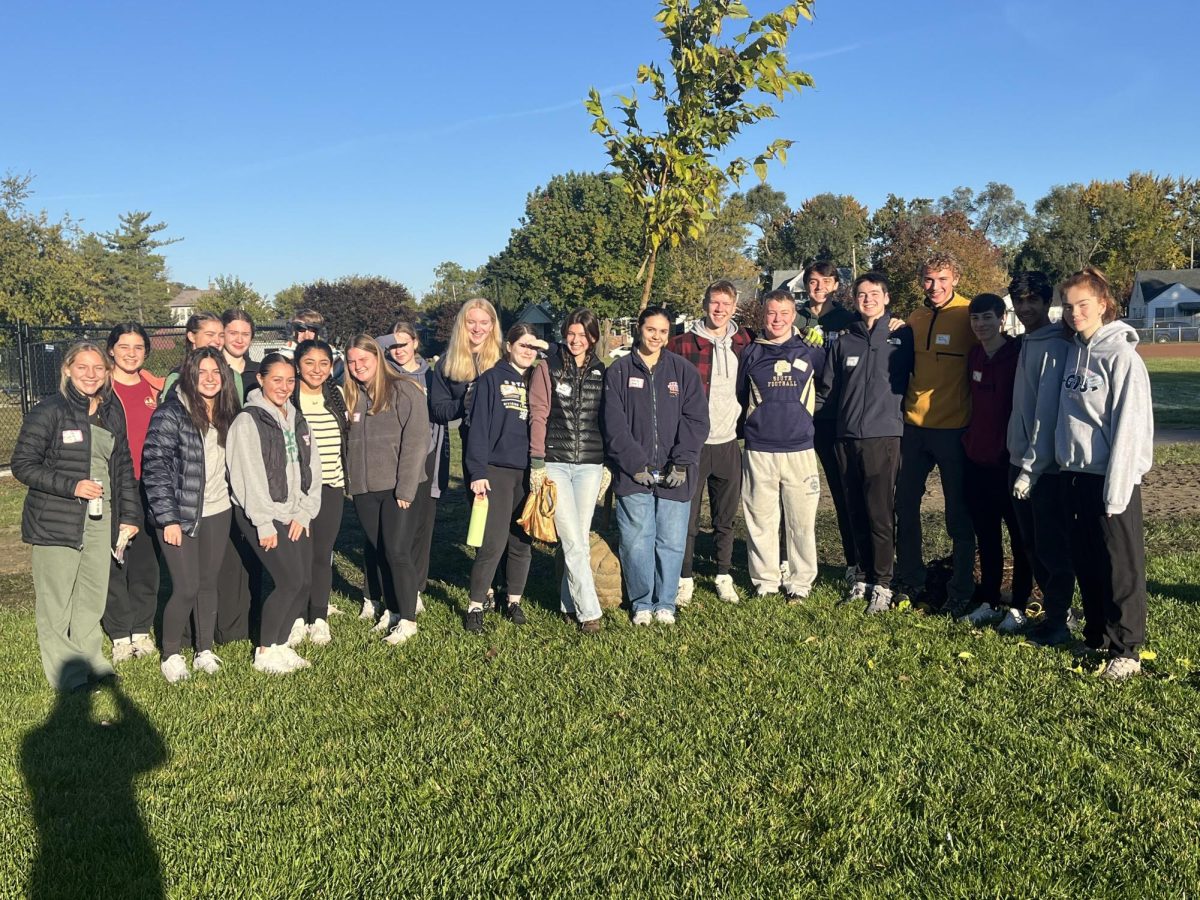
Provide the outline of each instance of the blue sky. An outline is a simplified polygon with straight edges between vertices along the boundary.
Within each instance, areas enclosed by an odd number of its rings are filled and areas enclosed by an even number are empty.
[[[308,3],[59,2],[8,0],[0,70],[14,90],[0,125],[0,170],[34,173],[34,205],[56,216],[68,212],[91,230],[110,230],[122,211],[148,209],[183,241],[166,250],[173,278],[200,285],[218,274],[236,274],[268,295],[294,282],[359,273],[398,278],[419,294],[442,259],[477,266],[504,246],[530,191],[558,172],[600,170],[606,159],[581,104],[589,87],[628,90],[639,62],[664,59],[651,0],[530,0],[514,4]],[[990,180],[1009,182],[1030,205],[1053,184],[1124,176],[1133,170],[1200,176],[1200,89],[1188,40],[1200,30],[1200,8],[1189,0],[1150,0],[1134,6],[1109,0],[817,0],[815,23],[796,32],[789,55],[816,78],[816,88],[781,104],[779,118],[745,133],[737,149],[750,155],[778,135],[796,140],[786,167],[773,168],[768,180],[795,205],[821,191],[849,192],[874,209],[888,194],[939,197],[961,183],[979,189]],[[750,0],[754,12],[773,6]]]

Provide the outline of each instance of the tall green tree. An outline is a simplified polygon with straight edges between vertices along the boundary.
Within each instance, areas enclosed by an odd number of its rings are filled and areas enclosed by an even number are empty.
[[[756,254],[762,264],[762,259],[771,259],[775,233],[790,213],[785,192],[773,189],[766,181],[752,187],[743,194],[734,194],[733,198],[741,198],[750,216],[750,223],[760,231]]]
[[[302,306],[314,309],[324,316],[329,341],[342,346],[359,333],[375,335],[387,332],[398,319],[416,320],[416,304],[411,292],[402,284],[382,277],[366,276],[349,276],[332,282],[322,280],[305,286]]]
[[[666,252],[669,263],[661,283],[672,310],[698,315],[701,310],[704,291],[707,285],[719,279],[743,280],[757,278],[760,268],[742,252],[749,237],[751,213],[740,194],[727,199],[717,211],[716,217],[699,237],[686,239]]]
[[[483,283],[486,273],[483,267],[468,269],[456,262],[447,260],[440,263],[434,270],[435,280],[431,288],[422,295],[421,302],[423,308],[427,306],[436,306],[446,303],[461,304],[467,300],[481,295],[484,291]]]
[[[50,325],[71,324],[97,320],[95,276],[74,239],[78,229],[68,218],[58,222],[50,221],[45,211],[33,213],[26,209],[26,202],[32,194],[32,176],[8,173],[0,182],[0,317]]]
[[[293,284],[276,293],[271,304],[277,316],[281,318],[287,319],[294,315],[298,310],[304,307],[304,284]]]
[[[823,193],[808,199],[796,210],[780,221],[774,235],[773,250],[770,254],[765,253],[765,244],[760,244],[759,263],[772,269],[801,268],[815,261],[831,261],[843,266],[864,267],[868,260],[869,218],[867,209],[852,196]]]
[[[252,286],[233,275],[218,275],[214,280],[214,292],[206,302],[212,308],[220,313],[233,307],[247,312],[256,324],[261,325],[273,321],[276,317],[276,312],[264,296],[256,291]]]
[[[651,86],[651,99],[663,125],[655,131],[640,124],[638,97],[619,97],[623,120],[619,128],[610,121],[598,90],[592,88],[585,106],[593,118],[592,131],[601,136],[621,186],[636,203],[642,218],[641,309],[649,303],[660,249],[676,246],[687,237],[696,240],[716,217],[723,190],[753,167],[760,180],[765,180],[769,159],[785,160],[790,141],[778,138],[751,160],[740,156],[718,165],[741,130],[775,114],[771,101],[813,84],[810,75],[790,68],[785,51],[790,35],[801,19],[811,20],[812,0],[793,0],[779,10],[754,19],[742,0],[660,0],[660,9],[655,18],[669,47],[670,84],[662,68],[653,63],[638,66],[637,83]],[[729,22],[748,19],[746,30],[723,41],[722,34]]]
[[[604,319],[628,315],[636,310],[640,284],[640,221],[636,206],[611,175],[571,173],[555,176],[527,196],[525,212],[503,251],[488,261],[483,278],[487,295],[496,300],[501,308],[513,312],[527,302],[547,302],[560,313],[586,305]]]
[[[1031,217],[1024,203],[1016,197],[1012,186],[997,182],[989,182],[978,195],[970,187],[956,187],[951,195],[942,197],[938,204],[941,212],[958,212],[964,215],[980,233],[1002,250],[1006,266],[1011,266],[1017,255],[1031,223]]]
[[[102,313],[105,319],[112,321],[132,320],[149,323],[169,321],[168,301],[171,295],[165,257],[154,251],[177,242],[179,238],[162,239],[155,237],[168,227],[165,222],[150,223],[151,212],[132,211],[119,216],[119,228],[99,236],[109,254],[96,262],[102,269]]]

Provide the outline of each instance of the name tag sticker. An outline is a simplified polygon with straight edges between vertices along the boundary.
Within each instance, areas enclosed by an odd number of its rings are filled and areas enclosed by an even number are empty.
[[[306,446],[310,445],[310,434],[306,434],[302,435],[302,439]]]
[[[640,389],[644,387],[644,378],[638,377],[630,376],[628,380],[628,387]]]
[[[352,414],[351,420],[356,423],[361,421],[361,413],[357,411]]]
[[[802,372],[806,372],[809,368],[809,364],[805,360],[801,359],[797,359],[793,361],[793,366],[798,369]]]
[[[858,365],[860,357],[858,356],[849,356],[846,360],[847,367],[855,367]]]
[[[978,370],[972,370],[972,379],[976,382],[982,382],[982,371]]]
[[[572,392],[571,385],[565,382],[559,382],[556,388],[556,393],[564,397],[570,397]]]
[[[935,343],[940,346],[949,346],[951,342],[951,335],[947,334],[938,334],[935,338]]]
[[[63,443],[68,444],[81,443],[83,440],[82,430],[74,429],[64,430],[62,434]]]

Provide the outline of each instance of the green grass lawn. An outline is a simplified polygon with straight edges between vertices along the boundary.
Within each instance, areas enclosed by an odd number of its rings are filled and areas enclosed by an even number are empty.
[[[443,501],[428,606],[417,638],[397,650],[376,641],[352,614],[336,618],[332,646],[302,649],[314,668],[277,681],[251,671],[248,647],[227,647],[223,673],[170,687],[159,676],[157,659],[136,660],[122,669],[121,693],[55,701],[39,669],[28,576],[0,581],[0,835],[0,896],[23,896],[34,882],[44,896],[108,896],[121,875],[141,878],[128,897],[673,896],[1007,896],[1066,897],[1190,896],[1200,881],[1196,826],[1200,816],[1200,675],[1200,518],[1149,523],[1150,651],[1143,678],[1116,687],[1096,679],[1092,660],[910,612],[865,619],[857,607],[839,606],[835,568],[827,568],[807,605],[791,609],[776,599],[718,603],[706,578],[675,629],[634,629],[623,615],[609,614],[600,636],[584,637],[558,620],[550,555],[535,554],[529,626],[519,629],[490,616],[481,638],[464,634],[460,620],[468,567],[462,499],[457,494]],[[339,587],[353,594],[359,553],[348,539],[339,558]],[[1200,450],[1183,446],[1158,455],[1160,466],[1196,466]],[[834,559],[832,517],[822,512],[818,531],[822,559]],[[12,516],[20,486],[0,480],[0,516]],[[700,572],[710,572],[711,542],[702,535]],[[945,544],[930,533],[931,553]]]
[[[1200,428],[1200,358],[1154,358],[1145,360],[1150,376],[1156,426],[1162,428]]]

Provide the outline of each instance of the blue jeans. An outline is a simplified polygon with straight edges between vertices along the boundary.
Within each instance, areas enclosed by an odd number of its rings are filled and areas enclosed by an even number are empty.
[[[648,492],[617,497],[617,520],[620,536],[620,558],[624,583],[634,612],[666,610],[674,612],[690,513],[691,501],[676,501],[659,498]]]
[[[557,488],[557,503],[554,520],[565,563],[560,592],[561,611],[574,615],[581,622],[599,619],[603,614],[596,591],[591,567],[590,530],[602,475],[602,466],[598,464],[572,464],[547,462],[545,466],[546,479],[554,482]]]

